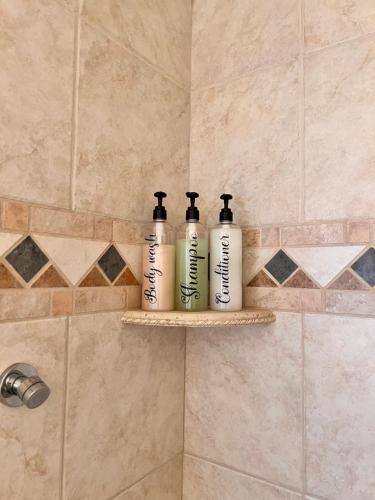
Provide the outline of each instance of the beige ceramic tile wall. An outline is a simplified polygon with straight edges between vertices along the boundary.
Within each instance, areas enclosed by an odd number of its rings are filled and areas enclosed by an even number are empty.
[[[320,222],[305,229],[311,237],[309,243],[334,245],[361,241],[345,222],[349,219],[357,219],[368,233],[369,219],[374,218],[375,152],[375,2],[368,0],[224,1],[193,2],[191,157],[191,187],[202,192],[200,205],[211,223],[217,215],[218,195],[225,190],[234,194],[237,222],[248,225],[281,224],[283,244],[297,245],[302,234],[292,225],[312,221]],[[375,319],[336,315],[278,313],[276,325],[227,331],[188,332],[187,339],[184,500],[312,499],[337,500],[369,500],[375,497],[374,468],[375,446],[373,359],[375,355],[373,336]],[[370,290],[366,301],[360,294],[350,313],[372,314],[363,305],[374,301]],[[348,233],[332,235],[335,227],[325,223],[340,219]],[[342,297],[327,310],[336,314],[343,310]],[[263,306],[269,305],[272,293],[263,296]],[[275,306],[281,310],[285,306],[273,296]],[[279,247],[278,238],[265,245]]]
[[[27,232],[31,220],[33,232],[112,240],[112,220],[93,216],[90,212],[139,220],[149,218],[155,189],[165,189],[171,195],[170,203],[176,210],[178,197],[186,190],[188,173],[190,50],[191,15],[189,0],[163,2],[66,0],[0,0],[0,95],[0,197],[36,203],[42,207],[3,202],[1,216],[2,229]],[[48,291],[35,292],[35,301],[23,304],[25,294],[4,290],[0,299],[0,371],[16,361],[27,361],[35,365],[52,390],[49,400],[37,410],[0,408],[0,498],[10,500],[106,500],[115,496],[126,499],[180,500],[182,473],[184,330],[159,331],[120,327],[120,312],[83,315],[67,318],[4,322],[11,312],[14,319],[26,314],[36,318],[50,313]],[[114,308],[113,299],[109,307],[103,288],[85,292],[75,312]],[[119,220],[114,227],[119,240],[128,243],[129,225]],[[139,231],[138,225],[132,224],[131,231]],[[79,213],[64,211],[60,209],[77,209]],[[170,209],[171,219],[178,213]]]

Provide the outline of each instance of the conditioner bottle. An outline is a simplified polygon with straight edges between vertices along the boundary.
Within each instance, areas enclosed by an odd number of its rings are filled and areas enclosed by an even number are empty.
[[[142,309],[153,311],[168,311],[174,309],[175,264],[175,237],[173,228],[167,222],[167,212],[163,204],[163,199],[167,195],[162,192],[157,192],[153,195],[158,199],[158,203],[153,212],[153,222],[146,228],[145,241],[143,247],[143,270],[142,293]]]
[[[199,210],[195,205],[195,201],[199,193],[189,192],[185,194],[190,200],[190,205],[187,209],[186,214],[186,222],[179,228],[177,236],[176,255],[176,309],[184,311],[199,311],[206,310],[208,306],[208,237],[207,230],[203,225],[199,223]]]
[[[224,206],[220,213],[220,223],[211,229],[210,234],[210,305],[211,309],[219,311],[238,311],[242,309],[242,232],[240,227],[233,224],[233,215],[231,210],[228,206],[229,201],[233,197],[229,194],[224,194],[220,197],[224,202]]]

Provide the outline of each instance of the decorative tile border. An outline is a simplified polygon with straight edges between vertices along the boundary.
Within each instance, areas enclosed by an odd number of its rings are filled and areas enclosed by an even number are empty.
[[[139,305],[140,299],[142,224],[103,216],[29,204],[13,200],[1,199],[0,205],[0,320],[45,316],[107,310]],[[299,311],[343,313],[375,316],[375,220],[349,220],[279,226],[243,227],[245,305],[250,306]]]
[[[337,245],[335,246],[314,246],[273,248],[269,249],[255,248],[244,250],[244,265],[245,305],[251,307],[266,307],[274,309],[298,311],[323,312],[358,315],[375,316],[375,245]]]

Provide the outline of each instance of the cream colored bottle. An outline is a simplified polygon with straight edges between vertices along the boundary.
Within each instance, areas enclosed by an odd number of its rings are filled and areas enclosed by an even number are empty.
[[[142,301],[142,310],[159,311],[168,311],[174,309],[175,266],[175,236],[173,228],[166,222],[167,218],[167,212],[161,201],[167,196],[162,192],[157,192],[154,196],[158,198],[158,205],[154,208],[153,221],[146,229],[142,255],[143,259]]]
[[[233,215],[231,210],[228,206],[229,201],[233,197],[229,194],[224,194],[220,197],[224,202],[224,206],[220,213],[220,223],[210,230],[210,309],[218,311],[240,311],[242,308],[242,232],[240,227],[233,224]]]

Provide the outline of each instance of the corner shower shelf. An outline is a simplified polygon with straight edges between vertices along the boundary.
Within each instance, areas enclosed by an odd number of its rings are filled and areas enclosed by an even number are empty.
[[[145,311],[138,309],[130,309],[125,312],[122,321],[127,324],[133,324],[154,326],[175,327],[220,327],[270,323],[275,321],[275,316],[272,311],[264,309],[245,308],[241,311],[235,312],[219,312],[213,311],[195,312],[197,313],[176,311],[164,312],[155,312]]]

